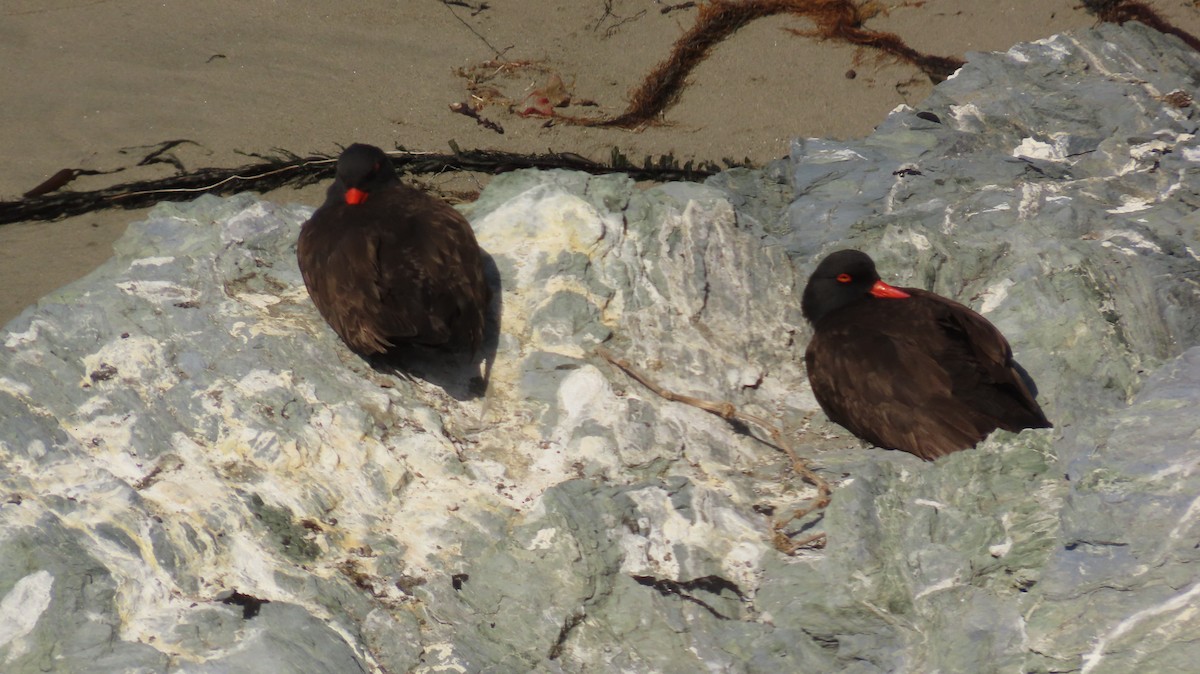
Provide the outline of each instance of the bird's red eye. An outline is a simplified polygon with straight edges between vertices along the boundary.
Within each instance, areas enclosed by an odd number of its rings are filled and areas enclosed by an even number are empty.
[[[846,273],[840,273],[835,279],[840,283],[851,283],[852,279],[851,275]]]

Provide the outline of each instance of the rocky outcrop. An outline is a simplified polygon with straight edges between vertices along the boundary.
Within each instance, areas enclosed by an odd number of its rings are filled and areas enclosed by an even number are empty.
[[[430,355],[415,361],[408,377],[373,370],[343,347],[310,304],[294,262],[295,234],[312,209],[238,197],[162,206],[131,228],[106,266],[38,303],[8,326],[0,353],[0,657],[5,672],[802,671],[1174,671],[1195,662],[1197,524],[1200,344],[1200,147],[1195,103],[1200,57],[1173,39],[1130,24],[1018,46],[1004,54],[978,54],[917,110],[898,109],[867,140],[795,142],[791,159],[759,172],[730,171],[704,185],[670,184],[642,189],[620,176],[521,172],[497,178],[465,212],[492,258],[497,297],[488,394],[471,395],[472,366]],[[815,259],[842,246],[868,250],[889,282],[926,287],[973,305],[1001,328],[1036,379],[1055,430],[995,435],[979,447],[932,463],[864,446],[821,416],[804,379],[799,291]],[[786,556],[771,546],[770,523],[815,494],[764,435],[651,393],[595,353],[601,343],[676,392],[722,401],[774,422],[834,489],[830,507],[792,525],[792,534],[827,533],[826,546]]]

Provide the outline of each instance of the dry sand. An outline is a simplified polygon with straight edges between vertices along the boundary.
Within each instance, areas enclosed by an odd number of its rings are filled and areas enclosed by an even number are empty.
[[[784,29],[811,29],[807,20],[778,16],[753,23],[724,42],[691,74],[689,86],[661,124],[638,132],[570,126],[517,116],[500,105],[481,112],[504,127],[503,136],[447,109],[449,104],[467,99],[466,80],[455,70],[477,68],[488,61],[529,62],[492,81],[497,94],[517,101],[558,73],[576,100],[591,99],[598,107],[570,106],[572,115],[612,115],[625,109],[630,91],[695,21],[696,8],[661,11],[674,3],[649,0],[490,0],[432,0],[333,2],[169,2],[141,0],[8,0],[0,8],[0,84],[4,97],[0,137],[7,159],[0,174],[0,200],[13,200],[64,168],[120,172],[79,178],[68,189],[85,190],[174,174],[170,164],[135,165],[157,144],[173,139],[190,139],[169,154],[188,169],[251,163],[245,153],[269,153],[274,149],[332,153],[354,141],[444,152],[452,139],[461,147],[528,152],[567,151],[605,160],[615,146],[632,158],[669,153],[681,159],[747,158],[759,163],[786,155],[794,137],[850,138],[865,135],[898,104],[919,104],[932,87],[918,69],[853,47],[795,36]],[[917,50],[943,56],[964,56],[1095,24],[1075,0],[884,0],[866,28],[896,33]],[[146,211],[116,210],[48,222],[0,225],[0,325],[44,294],[92,270],[111,254],[111,243]],[[1148,3],[1182,29],[1200,36],[1197,0],[1154,0]],[[324,188],[279,189],[267,199],[318,205]],[[464,188],[462,176],[426,176],[431,186]]]

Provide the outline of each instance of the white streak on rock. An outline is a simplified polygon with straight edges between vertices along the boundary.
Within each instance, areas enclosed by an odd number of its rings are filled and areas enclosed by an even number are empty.
[[[1012,548],[1014,543],[1012,538],[1006,538],[1004,542],[988,546],[989,554],[994,558],[1004,558]]]
[[[176,258],[169,256],[157,256],[153,257],[147,257],[133,260],[130,264],[130,268],[153,266],[161,266],[173,262]]]
[[[973,103],[957,105],[950,105],[951,117],[954,122],[954,129],[961,131],[967,131],[980,128],[985,123],[985,116],[981,109]]]
[[[240,301],[244,302],[258,309],[265,309],[280,302],[282,298],[275,296],[259,293],[240,293],[235,297]]]
[[[930,594],[954,587],[959,580],[955,577],[948,577],[928,586],[915,594],[913,599],[918,600]]]
[[[186,288],[167,281],[136,280],[116,283],[116,287],[129,294],[149,301],[161,304],[194,301],[199,298],[199,293],[191,288]]]
[[[1002,304],[1007,297],[1008,290],[1016,284],[1012,279],[1003,279],[1000,282],[986,288],[981,294],[983,302],[980,308],[980,313],[985,314],[989,313]]]
[[[15,348],[35,341],[38,339],[40,328],[44,326],[50,326],[45,320],[35,319],[30,324],[28,329],[22,332],[12,332],[8,334],[3,345],[8,348]]]
[[[1121,199],[1122,205],[1111,209],[1107,209],[1107,213],[1117,214],[1137,212],[1148,209],[1155,202],[1149,199],[1127,195],[1122,195]]]
[[[1126,246],[1116,244],[1113,239],[1122,239],[1130,244],[1133,249],[1139,249],[1163,255],[1163,249],[1157,244],[1136,231],[1130,230],[1109,230],[1104,232],[1097,238],[1101,241],[1101,245],[1107,247],[1114,247],[1128,254],[1136,254],[1135,250],[1131,250]]]
[[[1188,508],[1168,535],[1169,539],[1175,540],[1179,538],[1184,530],[1196,522],[1199,514],[1200,516],[1200,497],[1198,497],[1190,503]],[[1160,475],[1155,475],[1156,479],[1161,479]]]
[[[835,149],[824,149],[811,153],[806,159],[812,163],[820,164],[837,163],[847,161],[857,161],[866,159],[863,155],[851,149],[845,148],[837,148]]]
[[[1194,599],[1200,595],[1200,584],[1195,584],[1187,591],[1158,604],[1139,611],[1124,619],[1106,634],[1097,640],[1091,652],[1082,656],[1083,664],[1080,674],[1089,674],[1103,661],[1108,645],[1144,621],[1166,613],[1183,610],[1172,622],[1188,621],[1197,610],[1193,605]]]
[[[538,530],[534,538],[525,549],[530,551],[535,550],[548,549],[552,547],[554,539],[558,536],[558,529],[551,527]]]
[[[0,602],[0,648],[16,642],[7,653],[6,662],[11,662],[23,655],[27,650],[24,644],[19,641],[32,632],[43,612],[49,607],[54,579],[50,573],[44,570],[39,570],[18,580]]]
[[[16,381],[6,377],[0,377],[0,392],[4,392],[19,398],[28,398],[31,394],[33,390],[31,386],[25,383]]]
[[[1056,133],[1051,136],[1051,142],[1047,142],[1028,137],[1024,138],[1018,146],[1012,150],[1012,157],[1033,159],[1057,162],[1067,162],[1067,148],[1069,135]]]

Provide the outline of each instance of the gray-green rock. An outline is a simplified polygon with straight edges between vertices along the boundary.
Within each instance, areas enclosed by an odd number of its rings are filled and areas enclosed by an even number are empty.
[[[311,208],[274,206],[247,195],[162,206],[131,228],[105,267],[32,306],[0,334],[0,671],[31,672],[1052,672],[1185,671],[1200,658],[1197,641],[1200,404],[1200,112],[1170,92],[1196,93],[1200,54],[1133,23],[977,55],[917,110],[898,109],[867,140],[796,142],[791,159],[758,172],[732,171],[702,185],[672,184],[640,189],[624,177],[522,171],[497,178],[466,212],[498,272],[500,315],[491,385],[485,398],[467,397],[467,373],[422,363],[413,378],[377,373],[344,348],[311,306],[294,263],[294,238]],[[888,280],[929,288],[978,308],[1002,329],[1037,382],[1055,430],[1005,434],[934,463],[865,446],[822,417],[805,381],[799,292],[816,258],[843,246],[870,251]],[[827,532],[827,547],[785,557],[770,544],[771,519],[814,496],[778,450],[710,413],[656,396],[595,354],[600,343],[675,392],[730,403],[775,423],[834,487],[832,505],[792,529]]]

